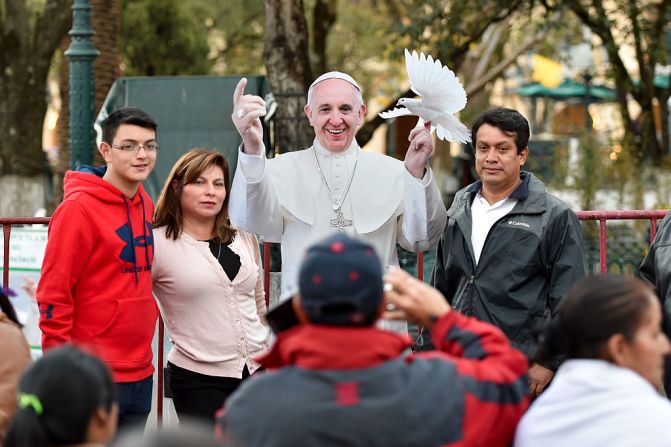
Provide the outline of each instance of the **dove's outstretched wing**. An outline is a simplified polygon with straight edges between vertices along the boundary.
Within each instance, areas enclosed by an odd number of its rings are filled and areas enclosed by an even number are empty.
[[[471,141],[471,137],[469,129],[455,117],[451,114],[448,113],[440,115],[430,123],[436,128],[436,135],[442,140],[457,141],[461,143],[466,143]]]
[[[379,116],[385,119],[387,119],[405,115],[412,115],[412,113],[409,109],[402,107],[398,107],[388,111],[379,113]]]
[[[433,109],[453,113],[457,112],[465,107],[467,98],[466,93],[458,78],[450,69],[442,65],[438,59],[434,61],[430,54],[427,58],[422,52],[419,56],[416,51],[410,53],[406,48],[405,53],[406,67],[411,83],[412,90],[418,95],[422,97],[423,106]]]

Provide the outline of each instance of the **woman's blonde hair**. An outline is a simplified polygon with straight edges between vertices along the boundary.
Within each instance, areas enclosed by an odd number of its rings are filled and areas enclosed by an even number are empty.
[[[232,241],[236,233],[230,222],[228,211],[230,180],[229,166],[224,156],[219,152],[202,148],[194,148],[180,157],[173,167],[165,182],[157,202],[154,217],[154,227],[166,226],[166,237],[176,240],[180,237],[183,227],[183,217],[180,202],[181,193],[184,186],[197,180],[207,168],[213,165],[220,167],[223,171],[226,194],[221,210],[216,216],[213,231],[214,238],[216,242],[227,244]]]

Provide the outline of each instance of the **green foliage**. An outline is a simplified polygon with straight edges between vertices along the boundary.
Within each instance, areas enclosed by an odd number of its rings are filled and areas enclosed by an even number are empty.
[[[474,0],[466,2],[459,0],[435,0],[425,1],[420,4],[411,0],[397,0],[406,15],[392,26],[389,33],[390,58],[402,58],[403,48],[415,49],[432,55],[459,75],[467,91],[481,79],[487,77],[490,73],[494,74],[492,80],[501,75],[503,70],[490,70],[508,58],[509,53],[528,45],[529,39],[537,34],[546,22],[539,17],[538,8],[533,9],[530,2],[523,0]],[[468,124],[488,106],[488,95],[493,82],[482,84],[469,93],[469,101],[465,109],[460,112],[460,119]],[[482,61],[486,65],[477,67]],[[500,28],[492,25],[503,24]]]
[[[222,75],[229,74],[259,74],[264,73],[263,53],[264,21],[264,7],[263,0],[189,0],[188,5],[190,12],[202,27],[206,30],[210,47],[210,56],[213,62],[213,73]]]
[[[394,55],[393,59],[389,57],[390,31],[396,21],[396,17],[387,2],[359,1],[354,4],[348,1],[340,1],[337,5],[336,22],[329,31],[327,47],[327,69],[348,72],[361,84],[366,101],[383,97],[394,97],[403,87],[397,83],[399,79],[407,82],[403,56]],[[306,1],[306,9],[311,8],[314,2]],[[311,14],[306,14],[308,21],[312,19]]]
[[[409,0],[400,1],[408,15],[405,20],[398,22],[392,29],[393,43],[400,52],[404,46],[409,45],[413,48],[430,52],[452,66],[459,66],[471,45],[478,40],[492,23],[500,22],[516,12],[524,10],[526,2],[518,0],[473,0],[469,1],[453,0],[436,0],[424,1],[419,7],[416,2]]]
[[[660,2],[624,0],[595,0],[588,2],[577,0],[564,0],[560,1],[542,0],[548,9],[568,8],[599,38],[608,57],[609,75],[616,85],[619,105],[627,138],[633,138],[633,125],[635,121],[640,120],[641,145],[629,146],[633,151],[633,161],[640,167],[644,158],[649,156],[656,162],[660,162],[667,151],[669,131],[666,120],[662,120],[661,133],[655,126],[653,120],[653,104],[655,99],[661,104],[666,104],[670,91],[653,87],[654,74],[659,62],[663,64],[668,60],[668,49],[664,37],[668,29],[668,19],[671,12],[671,2],[667,1]],[[634,50],[636,68],[630,67],[623,57],[625,53],[620,51],[624,46]],[[641,106],[637,116],[633,116],[628,103],[631,97]]]
[[[573,14],[561,10],[560,20],[557,20],[552,26],[548,26],[547,34],[543,40],[534,46],[533,51],[534,53],[568,64],[570,61],[570,47],[584,42],[582,31],[583,26],[579,19]],[[541,9],[542,17],[536,17],[537,23],[547,26],[547,22],[550,16],[547,12]]]
[[[603,204],[596,203],[595,199],[599,191],[610,191],[616,193],[622,208],[643,209],[643,193],[646,188],[654,188],[654,182],[646,177],[647,169],[634,161],[631,151],[626,148],[626,139],[599,139],[597,134],[586,132],[580,136],[578,151],[578,167],[572,174],[576,190],[581,193],[582,202],[580,207],[585,210],[595,209]]]
[[[524,169],[534,173],[545,185],[551,189],[561,189],[564,185],[569,174],[568,158],[568,149],[566,140],[541,140],[538,139],[529,141],[529,155],[524,166]]]
[[[578,176],[576,182],[582,194],[582,209],[587,210],[594,209],[594,199],[599,188],[603,171],[603,164],[602,149],[592,132],[586,132],[580,137],[579,151],[580,151]]]
[[[190,12],[182,1],[176,0],[121,0],[121,37],[122,57],[126,66],[125,75],[185,75],[208,74],[213,62],[208,58],[209,52],[208,38],[206,30]]]

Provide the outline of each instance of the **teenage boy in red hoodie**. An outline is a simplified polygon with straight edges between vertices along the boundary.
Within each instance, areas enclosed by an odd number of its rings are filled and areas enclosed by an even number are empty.
[[[146,179],[154,167],[158,150],[156,139],[156,122],[144,112],[135,108],[125,108],[112,113],[104,123],[102,139],[99,150],[106,162],[106,167],[79,166],[76,170],[67,172],[64,181],[64,199],[54,213],[49,226],[49,235],[36,296],[40,307],[40,328],[43,334],[42,345],[43,351],[65,343],[88,346],[104,359],[113,372],[118,391],[120,427],[132,424],[144,424],[151,408],[153,373],[151,342],[154,334],[158,311],[152,295],[151,270],[153,255],[152,221],[153,204],[140,183]]]

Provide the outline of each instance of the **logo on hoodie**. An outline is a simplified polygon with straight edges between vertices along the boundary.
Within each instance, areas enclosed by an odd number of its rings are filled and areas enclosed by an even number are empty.
[[[119,256],[121,260],[131,263],[135,266],[134,271],[140,271],[143,269],[137,266],[135,248],[138,247],[145,247],[148,254],[149,246],[154,246],[153,239],[152,228],[149,222],[145,221],[145,233],[137,237],[133,238],[132,230],[128,223],[125,224],[117,229],[116,234],[126,243]],[[147,264],[145,268],[148,271],[151,267],[148,257],[147,256]]]
[[[51,304],[43,304],[39,309],[40,314],[41,314],[44,319],[49,320],[53,318],[53,314],[54,306]]]

